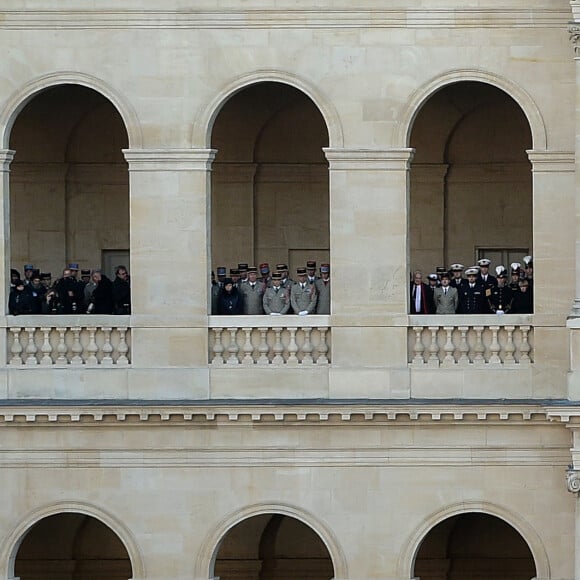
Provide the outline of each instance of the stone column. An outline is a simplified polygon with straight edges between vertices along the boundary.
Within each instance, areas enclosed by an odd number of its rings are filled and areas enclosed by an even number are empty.
[[[413,149],[325,149],[330,171],[330,241],[332,272],[332,332],[333,366],[331,381],[331,396],[352,396],[352,381],[364,386],[365,392],[358,392],[356,396],[408,396],[408,389],[404,380],[394,380],[389,373],[407,369],[407,330],[409,246],[408,241],[409,167],[413,153]]]
[[[207,328],[209,276],[210,221],[210,173],[215,151],[207,149],[170,149],[140,150],[130,149],[123,151],[129,164],[130,184],[130,233],[132,304],[132,341],[133,367],[150,366],[152,360],[157,360],[157,366],[186,367],[207,367]]]
[[[2,304],[4,312],[8,313],[8,299],[10,279],[9,273],[11,265],[10,228],[10,198],[9,179],[10,165],[15,155],[15,151],[4,149],[0,149],[0,163],[1,179],[0,184],[2,196],[2,203],[0,207],[0,251],[4,259],[0,273],[0,304]]]

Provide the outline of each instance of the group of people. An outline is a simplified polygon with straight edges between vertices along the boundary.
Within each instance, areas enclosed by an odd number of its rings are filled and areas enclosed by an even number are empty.
[[[296,281],[290,278],[288,266],[282,263],[276,265],[275,271],[271,272],[268,263],[262,263],[258,267],[250,266],[246,263],[239,263],[237,268],[230,268],[228,277],[226,267],[221,266],[216,269],[217,280],[213,271],[211,286],[212,314],[225,315],[274,315],[295,314],[299,315],[330,314],[330,264],[321,264],[318,273],[316,261],[309,260],[304,267],[296,268]]]
[[[51,273],[42,272],[31,264],[24,265],[24,275],[22,279],[18,270],[11,268],[11,288],[9,298],[9,314],[14,315],[39,314],[111,314],[122,315],[131,313],[130,278],[126,267],[121,265],[115,268],[115,280],[111,280],[100,270],[79,270],[78,264],[72,262],[63,271],[62,276],[53,282]]]
[[[435,273],[429,274],[425,283],[421,271],[414,271],[410,286],[410,314],[527,314],[533,312],[533,260],[531,256],[524,256],[523,265],[519,262],[511,262],[509,271],[502,265],[495,267],[495,276],[489,273],[491,261],[485,258],[478,261],[476,265],[466,269],[460,264],[452,264],[448,271],[443,267],[438,267]]]

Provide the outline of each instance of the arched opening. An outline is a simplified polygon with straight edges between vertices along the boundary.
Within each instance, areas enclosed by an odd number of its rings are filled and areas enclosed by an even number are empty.
[[[530,580],[536,576],[536,568],[533,556],[528,545],[517,530],[500,518],[482,513],[467,513],[449,517],[432,528],[424,538],[417,553],[412,576],[424,580],[463,580],[467,578],[475,580]]]
[[[117,535],[106,525],[96,518],[80,513],[61,513],[44,518],[29,529],[19,546],[14,565],[14,576],[22,580],[129,580],[132,576],[132,566],[127,550]]]
[[[268,263],[272,271],[278,262],[288,264],[291,273],[311,259],[320,264],[330,260],[328,164],[323,152],[329,141],[328,131],[323,117],[313,101],[301,91],[287,84],[269,81],[253,84],[234,94],[223,106],[216,118],[212,131],[211,145],[217,152],[212,173],[212,266],[236,267],[240,263],[255,264]]]
[[[295,518],[280,514],[262,514],[245,519],[229,530],[221,542],[215,561],[214,575],[222,580],[266,580],[298,578],[305,580],[331,580],[334,576],[334,568],[328,549],[317,533],[308,526]]]
[[[10,148],[16,151],[10,174],[10,209],[11,265],[23,276],[23,264],[30,264],[42,272],[51,273],[54,281],[69,263],[77,263],[80,269],[103,269],[107,276],[112,277],[114,266],[121,264],[129,266],[129,175],[122,149],[128,147],[128,135],[120,114],[110,101],[95,90],[75,84],[62,84],[40,91],[23,107],[14,122],[10,135]]]
[[[491,260],[491,275],[497,266],[504,265],[508,270],[512,262],[520,262],[524,270],[523,256],[533,255],[532,187],[531,166],[526,151],[532,147],[532,136],[528,121],[520,106],[504,91],[483,82],[465,81],[448,85],[432,95],[417,114],[410,137],[410,146],[417,149],[411,166],[410,189],[410,270],[420,270],[425,274],[435,272],[437,267],[447,268],[457,262],[467,267],[486,257]]]

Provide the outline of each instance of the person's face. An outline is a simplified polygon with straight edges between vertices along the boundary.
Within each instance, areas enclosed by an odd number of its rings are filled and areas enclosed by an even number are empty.
[[[457,279],[461,278],[462,274],[462,271],[460,270],[454,270],[453,273],[453,277]]]
[[[525,271],[526,272],[526,276],[531,277],[533,277],[533,266],[528,266]]]
[[[518,282],[519,280],[519,273],[513,273],[512,272],[511,277],[512,282]]]
[[[307,273],[309,277],[314,277],[315,275],[316,270],[314,269],[307,269]]]
[[[429,285],[433,287],[435,287],[437,284],[437,280],[435,279],[429,279]]]
[[[33,273],[33,270],[26,270],[24,271],[25,279],[30,280]]]
[[[248,274],[248,278],[249,282],[253,283],[256,282],[257,278],[257,273],[255,272],[251,272],[249,273]]]
[[[70,275],[75,278],[78,276],[78,270],[70,270],[71,274]]]
[[[272,282],[273,287],[277,287],[276,288],[281,286],[281,280],[277,279],[273,279]]]
[[[475,283],[477,276],[474,274],[470,274],[466,277],[468,278],[468,282],[471,284]]]
[[[40,287],[41,283],[41,281],[39,277],[35,277],[31,279],[31,281],[32,285],[37,288]]]
[[[248,275],[247,272],[240,272],[240,278],[244,280],[247,279]]]
[[[442,277],[441,280],[441,285],[444,287],[448,287],[450,283],[450,281],[448,277]]]
[[[522,292],[526,293],[528,289],[529,285],[526,283],[520,283],[519,287],[521,292]]]
[[[42,284],[47,288],[49,288],[51,286],[52,280],[49,278],[47,278],[42,280]]]
[[[88,283],[90,280],[90,276],[82,276],[81,279],[83,282]]]
[[[330,275],[330,273],[328,272],[321,272],[321,276],[323,280],[328,280]]]
[[[99,272],[95,272],[92,274],[92,278],[93,282],[98,284],[101,280],[101,273]]]
[[[299,283],[304,283],[306,280],[306,274],[298,274],[297,276]]]
[[[117,278],[118,277],[124,280],[125,279],[128,277],[128,274],[126,270],[119,270],[117,274]]]
[[[502,276],[501,276],[497,278],[499,288],[504,286],[506,282],[506,278]]]
[[[71,270],[67,269],[66,269],[64,270],[63,271],[63,278],[70,278],[71,276]]]
[[[240,277],[240,276],[236,274],[232,274],[231,277],[233,281],[233,283],[237,283],[239,281]]]
[[[420,285],[422,282],[422,276],[420,273],[416,273],[414,276],[414,284],[416,285]]]
[[[230,292],[231,292],[233,288],[233,284],[231,283],[229,283],[224,286],[225,291],[229,293]]]
[[[487,275],[489,271],[489,266],[482,266],[481,265],[480,270],[483,275]]]
[[[12,275],[11,273],[11,280],[13,283],[20,278],[19,277],[18,275],[13,273]]]

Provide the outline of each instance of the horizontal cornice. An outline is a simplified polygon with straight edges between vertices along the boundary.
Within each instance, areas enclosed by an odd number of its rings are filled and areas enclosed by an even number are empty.
[[[263,424],[268,426],[293,424],[316,425],[352,425],[454,423],[474,424],[491,423],[529,424],[580,423],[580,406],[573,405],[496,402],[448,402],[342,403],[316,402],[242,403],[226,401],[214,404],[210,403],[167,402],[163,403],[78,403],[56,404],[46,401],[37,404],[24,402],[16,404],[6,401],[0,408],[0,427],[34,425],[63,425],[110,426],[118,424],[135,425],[149,424],[166,426],[170,425]]]
[[[210,9],[154,10],[129,9],[123,10],[81,10],[77,9],[67,10],[5,10],[0,12],[0,29],[155,29],[160,28],[207,29],[338,28],[507,28],[566,28],[572,16],[570,8],[465,8],[461,9],[451,8],[381,9],[370,3],[367,8],[358,3],[356,9],[315,8],[309,9],[232,9],[214,10]]]

